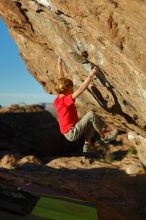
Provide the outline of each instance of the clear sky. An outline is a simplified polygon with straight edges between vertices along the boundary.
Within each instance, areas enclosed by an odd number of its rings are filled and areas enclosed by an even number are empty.
[[[44,103],[44,102],[48,103],[53,102],[55,96],[47,94],[42,87],[33,77],[28,71],[25,65],[24,64],[17,47],[15,43],[9,34],[7,29],[1,17],[0,18],[0,105],[4,106],[8,106],[12,104],[17,104],[24,103],[29,104]]]

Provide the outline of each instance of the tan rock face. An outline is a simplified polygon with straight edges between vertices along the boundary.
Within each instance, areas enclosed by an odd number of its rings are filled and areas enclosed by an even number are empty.
[[[145,17],[146,5],[146,0],[135,0],[131,1],[121,0],[85,1],[77,0],[72,1],[68,0],[47,0],[43,1],[31,0],[0,0],[0,14],[5,22],[11,34],[19,48],[20,53],[30,72],[48,93],[55,93],[54,89],[55,83],[58,77],[57,68],[57,59],[60,55],[64,62],[64,68],[67,77],[71,78],[77,87],[85,78],[90,70],[91,64],[100,65],[101,71],[90,87],[88,91],[84,92],[79,101],[80,109],[80,113],[84,113],[92,109],[96,109],[99,114],[110,123],[114,123],[121,128],[128,127],[146,136],[144,129],[146,124],[146,65],[145,61],[146,51],[146,21]],[[83,51],[87,51],[88,56],[87,60],[81,55]]]

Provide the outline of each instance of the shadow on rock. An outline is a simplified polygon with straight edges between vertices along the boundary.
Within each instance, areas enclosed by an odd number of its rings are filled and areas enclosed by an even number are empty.
[[[70,142],[66,140],[64,136],[60,133],[58,123],[55,117],[51,112],[44,110],[37,112],[14,112],[0,113],[0,150],[7,151],[15,152],[19,152],[25,154],[25,155],[30,154],[36,155],[40,157],[44,156],[63,155],[79,151],[81,150],[84,142],[84,139],[77,142]]]

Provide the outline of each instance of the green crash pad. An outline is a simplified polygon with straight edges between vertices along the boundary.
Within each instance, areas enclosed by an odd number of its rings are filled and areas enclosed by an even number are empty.
[[[58,220],[98,220],[97,211],[95,204],[92,204],[85,201],[68,198],[55,194],[50,192],[49,190],[35,184],[29,183],[25,185],[20,187],[20,190],[31,193],[31,194],[39,197],[38,200],[31,213],[36,216],[42,217],[43,219]]]

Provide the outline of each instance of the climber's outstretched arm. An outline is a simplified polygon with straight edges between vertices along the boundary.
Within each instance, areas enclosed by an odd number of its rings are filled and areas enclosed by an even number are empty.
[[[92,80],[94,76],[94,75],[98,74],[99,70],[98,67],[94,67],[90,72],[86,79],[80,86],[77,90],[73,92],[72,97],[74,99],[75,99],[81,95],[85,89],[87,89],[88,86]]]

